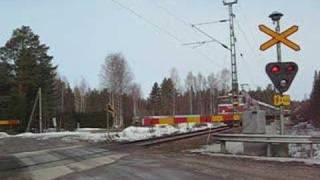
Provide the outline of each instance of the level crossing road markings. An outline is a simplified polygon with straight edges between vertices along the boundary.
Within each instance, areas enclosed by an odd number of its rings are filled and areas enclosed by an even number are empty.
[[[290,48],[296,51],[298,51],[300,50],[300,46],[287,38],[289,36],[298,31],[298,26],[294,25],[289,28],[281,33],[278,33],[264,25],[259,25],[259,30],[263,32],[272,37],[271,39],[261,45],[260,48],[261,51],[265,51],[267,49],[280,42],[284,44]]]

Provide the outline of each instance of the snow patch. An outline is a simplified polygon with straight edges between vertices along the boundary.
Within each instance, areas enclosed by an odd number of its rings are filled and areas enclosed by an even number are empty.
[[[320,129],[316,128],[307,122],[301,122],[289,129],[288,133],[294,135],[305,135],[316,136],[320,136]],[[289,144],[289,154],[291,157],[298,158],[307,158],[309,157],[310,149],[311,149],[310,145],[302,144]],[[314,159],[320,159],[320,144],[314,144],[312,147],[314,151]]]
[[[221,145],[219,144],[212,144],[208,145],[205,145],[198,149],[190,150],[190,152],[197,153],[220,153],[221,151]],[[226,142],[226,149],[228,153],[235,154],[240,154],[244,152],[244,148],[243,143],[239,142]]]
[[[172,126],[170,125],[160,125],[153,127],[134,127],[132,126],[125,129],[117,135],[120,136],[115,140],[122,141],[132,141],[146,139],[154,137],[158,137],[173,134],[183,133],[201,130],[209,128],[215,128],[223,126],[225,126],[225,124],[221,123],[214,124],[210,123],[199,124],[191,123],[183,123]]]
[[[311,159],[294,158],[278,157],[265,157],[257,156],[241,155],[227,154],[223,154],[217,153],[219,154],[207,153],[203,153],[203,154],[211,156],[220,157],[230,157],[234,158],[251,159],[261,161],[277,162],[290,163],[290,162],[295,163],[300,162],[298,163],[303,163],[307,165],[320,165],[320,161],[319,160]]]
[[[106,131],[106,129],[100,128],[79,128],[77,129],[76,130],[76,131],[81,132],[87,132],[102,131]]]
[[[156,127],[129,127],[125,129],[121,132],[119,134],[120,137],[117,139],[120,141],[132,141],[137,140],[146,139],[154,137],[158,137],[166,135],[174,134],[179,132],[179,130],[178,129],[171,126],[158,126]]]
[[[5,132],[0,132],[0,138],[5,138],[11,136],[9,135]]]
[[[39,133],[23,133],[16,135],[9,135],[5,133],[0,133],[0,138],[20,137],[23,138],[35,138],[38,140],[45,140],[51,138],[61,138],[61,140],[68,142],[76,142],[81,141],[96,142],[100,142],[108,140],[119,141],[132,141],[146,139],[154,137],[158,137],[168,135],[187,132],[196,131],[209,128],[214,128],[224,126],[226,125],[222,123],[214,124],[208,123],[202,124],[186,123],[184,124],[180,124],[172,126],[170,125],[161,125],[153,127],[137,127],[131,126],[127,128],[120,132],[114,132],[106,133],[105,129],[95,128],[81,128],[74,131],[53,132]]]

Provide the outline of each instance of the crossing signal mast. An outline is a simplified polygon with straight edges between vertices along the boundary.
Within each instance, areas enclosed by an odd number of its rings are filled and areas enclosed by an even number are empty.
[[[281,42],[285,45],[295,51],[300,51],[300,46],[296,43],[286,38],[294,33],[298,31],[298,26],[294,25],[282,32],[280,32],[280,20],[283,14],[279,12],[274,12],[268,16],[276,24],[275,31],[271,29],[264,25],[259,25],[259,30],[272,37],[271,39],[264,43],[260,46],[260,50],[264,51],[276,44],[277,56],[277,62],[268,63],[266,66],[266,72],[269,77],[277,90],[280,94],[274,96],[274,105],[280,105],[280,134],[284,134],[284,105],[290,105],[290,96],[282,94],[289,89],[289,88],[298,70],[298,65],[293,62],[282,62],[281,49]],[[281,100],[279,103],[279,99]]]

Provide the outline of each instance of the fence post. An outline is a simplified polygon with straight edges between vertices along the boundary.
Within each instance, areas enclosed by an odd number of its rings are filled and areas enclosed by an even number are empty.
[[[268,143],[267,146],[267,157],[271,157],[272,156],[271,153],[272,155],[271,150],[272,144],[270,143]]]
[[[226,141],[221,141],[221,151],[222,153],[226,153]]]
[[[310,157],[312,160],[313,156],[313,143],[310,143]]]

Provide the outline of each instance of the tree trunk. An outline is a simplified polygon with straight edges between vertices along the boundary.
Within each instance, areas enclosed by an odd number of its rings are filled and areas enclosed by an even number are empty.
[[[191,99],[193,99],[192,95],[192,91],[190,89],[189,94],[189,102],[190,114],[193,114],[193,100]]]

